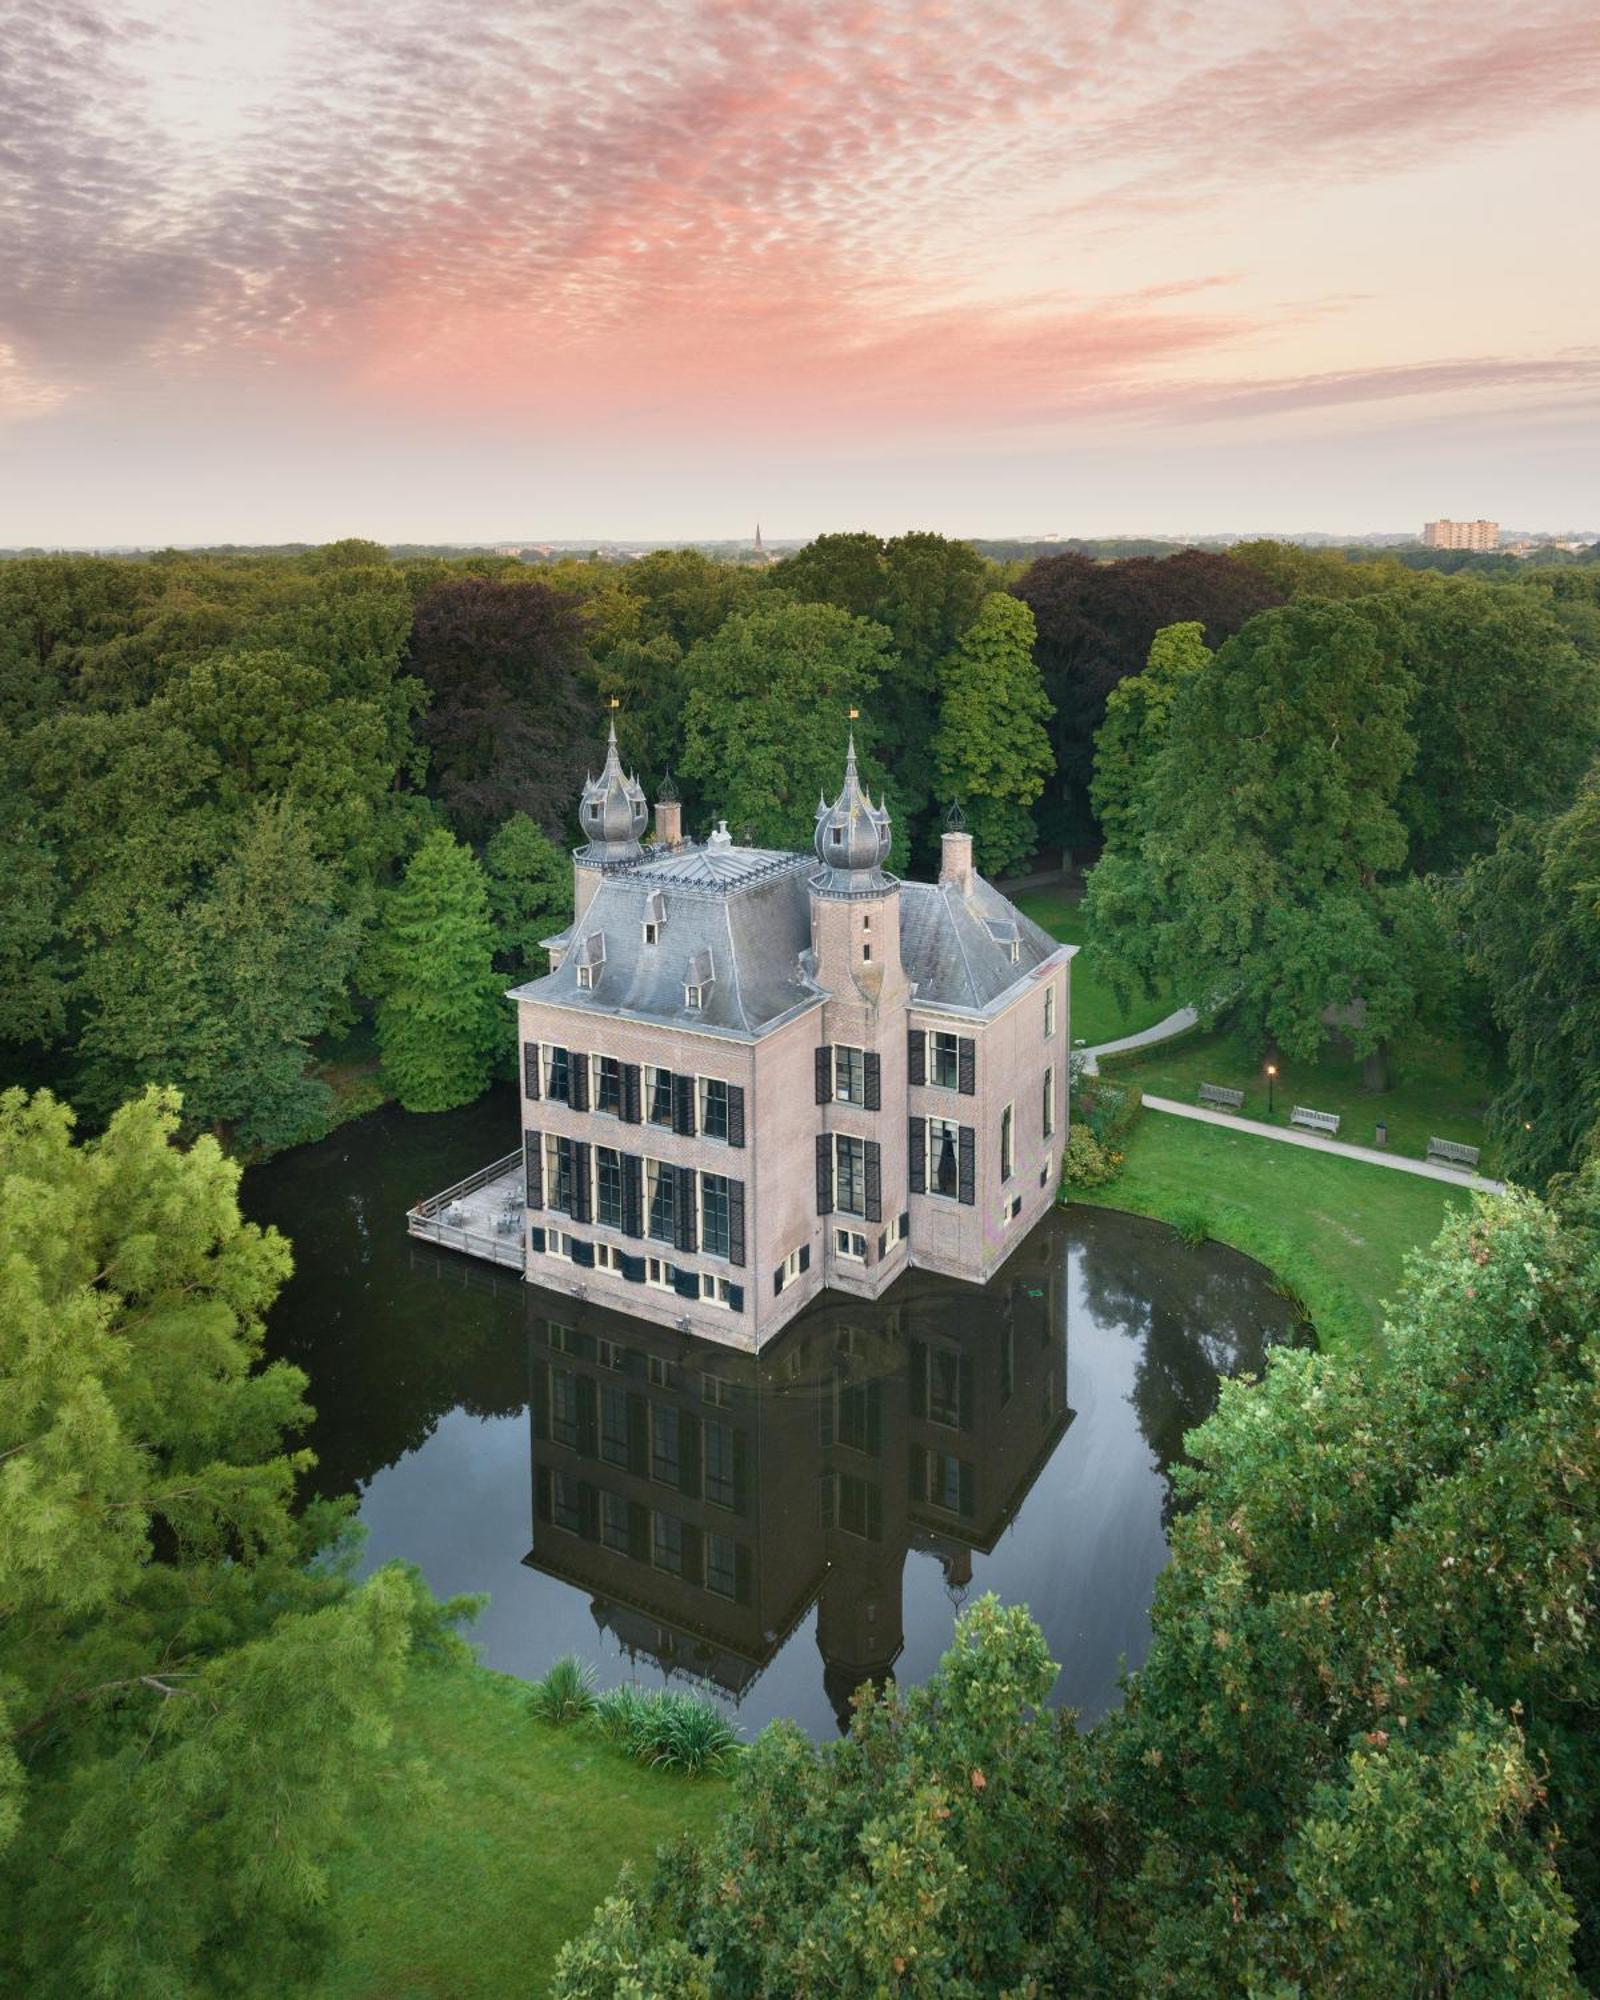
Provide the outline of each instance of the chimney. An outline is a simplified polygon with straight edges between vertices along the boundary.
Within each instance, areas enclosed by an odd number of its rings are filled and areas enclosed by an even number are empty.
[[[682,844],[681,807],[677,787],[668,772],[659,786],[654,811],[654,836],[657,846],[673,850]]]
[[[970,890],[973,879],[973,843],[971,834],[963,829],[945,830],[942,838],[940,884],[953,884],[963,896]]]

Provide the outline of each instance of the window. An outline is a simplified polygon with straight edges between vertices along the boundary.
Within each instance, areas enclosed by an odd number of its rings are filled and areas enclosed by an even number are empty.
[[[1042,1132],[1047,1140],[1054,1135],[1054,1080],[1055,1072],[1053,1067],[1047,1067],[1044,1073],[1042,1091]]]
[[[651,1474],[655,1479],[676,1487],[681,1483],[681,1460],[679,1414],[675,1407],[655,1405],[650,1411]]]
[[[876,1484],[848,1474],[838,1474],[836,1478],[836,1513],[838,1526],[845,1531],[862,1538],[876,1541],[882,1537],[882,1496]]]
[[[882,1383],[875,1380],[838,1384],[836,1388],[836,1434],[839,1445],[872,1457],[882,1456]]]
[[[701,1295],[703,1300],[731,1307],[732,1301],[732,1288],[729,1279],[713,1274],[708,1273],[700,1275]]]
[[[837,1133],[834,1140],[834,1206],[839,1213],[864,1217],[866,1210],[865,1185],[865,1144],[864,1140]]]
[[[701,1136],[724,1141],[728,1140],[729,1124],[729,1085],[723,1080],[703,1077],[698,1080],[700,1114],[699,1125]]]
[[[863,1049],[839,1045],[834,1047],[835,1100],[856,1105],[865,1105],[865,1057]]]
[[[930,1118],[927,1122],[928,1153],[926,1177],[926,1189],[928,1193],[954,1199],[959,1195],[959,1169],[958,1162],[959,1126],[954,1121]]]
[[[622,1101],[621,1092],[621,1065],[617,1059],[601,1056],[597,1064],[597,1085],[595,1109],[600,1112],[620,1117]]]
[[[726,1258],[729,1254],[729,1183],[727,1177],[713,1174],[701,1174],[699,1178],[701,1201],[701,1249],[708,1255]]]
[[[546,1322],[547,1342],[553,1350],[575,1356],[578,1349],[576,1329],[571,1326],[551,1320]]]
[[[870,913],[863,913],[862,926],[864,932],[870,932],[872,921]]]
[[[961,1429],[960,1384],[960,1356],[954,1349],[934,1346],[928,1349],[926,1366],[927,1382],[927,1409],[929,1421],[953,1429]]]
[[[1020,939],[1014,937],[1008,940],[1007,948],[1009,960],[1014,964],[1020,962]]]
[[[1010,1178],[1014,1170],[1014,1105],[1008,1104],[1002,1113],[1000,1124],[1000,1177],[1003,1182]]]
[[[1052,986],[1046,989],[1044,1004],[1044,1038],[1048,1040],[1054,1037],[1056,1022],[1056,989]]]
[[[708,1373],[701,1377],[701,1395],[704,1402],[715,1407],[730,1407],[733,1401],[733,1384],[728,1378]]]
[[[735,1597],[737,1584],[736,1549],[733,1539],[711,1532],[705,1538],[705,1586],[711,1592],[731,1599]]]
[[[781,1294],[809,1265],[809,1245],[804,1245],[790,1252],[776,1272],[775,1293]]]
[[[943,1089],[956,1090],[959,1086],[959,1038],[953,1033],[935,1031],[930,1036],[930,1060],[927,1079],[930,1084]]]
[[[609,1271],[620,1272],[622,1252],[616,1247],[601,1242],[594,1245],[595,1266],[600,1269]]]
[[[673,1072],[654,1066],[647,1066],[644,1073],[646,1105],[646,1117],[650,1123],[670,1128],[673,1123]]]
[[[608,1147],[598,1147],[595,1152],[597,1189],[596,1218],[601,1225],[620,1229],[623,1225],[623,1171],[621,1154],[616,1150]]]
[[[595,985],[597,968],[594,962],[586,962],[580,963],[577,969],[577,982],[579,987],[585,989],[592,989]]]
[[[709,1419],[704,1425],[703,1442],[704,1497],[712,1504],[731,1509],[736,1505],[736,1495],[734,1464],[734,1433],[730,1425]]]
[[[966,1514],[971,1508],[963,1504],[966,1468],[954,1454],[936,1451],[929,1453],[927,1466],[928,1480],[927,1499],[931,1504],[951,1513]]]
[[[870,961],[872,957],[872,947],[870,943],[863,943],[862,952],[863,961]]]
[[[581,1531],[582,1513],[580,1490],[577,1480],[569,1474],[558,1470],[552,1476],[552,1513],[555,1524],[563,1529],[576,1533]]]
[[[1015,1220],[1020,1214],[1023,1206],[1022,1196],[1018,1194],[1010,1201],[1006,1213],[1005,1221]]]
[[[840,825],[836,825],[831,828],[830,836],[832,847],[842,847],[844,840],[844,830]]]
[[[668,1243],[676,1242],[675,1215],[676,1169],[660,1162],[646,1159],[645,1166],[647,1205],[647,1234],[651,1239]]]
[[[628,1350],[622,1344],[603,1338],[596,1341],[596,1363],[602,1368],[614,1371],[623,1371],[627,1365]]]
[[[568,1049],[546,1045],[544,1049],[545,1069],[544,1095],[547,1099],[570,1102],[570,1063]]]
[[[623,1388],[602,1384],[600,1400],[600,1455],[602,1460],[613,1465],[626,1467],[629,1456],[628,1399]]]
[[[647,1377],[652,1386],[672,1389],[677,1387],[676,1372],[672,1363],[661,1355],[650,1355],[647,1360]]]
[[[574,1212],[574,1166],[573,1143],[568,1139],[546,1134],[545,1183],[547,1207],[571,1216]]]
[[[706,990],[704,986],[696,984],[686,984],[684,988],[685,1002],[685,1008],[692,1010],[703,1009]]]
[[[630,1539],[627,1501],[622,1495],[606,1490],[601,1497],[601,1538],[607,1548],[625,1554],[630,1551]]]
[[[841,1228],[835,1230],[835,1246],[837,1254],[842,1258],[865,1263],[867,1252],[867,1239],[863,1234]]]
[[[653,1566],[674,1575],[681,1575],[683,1571],[683,1523],[675,1517],[655,1511],[652,1515],[652,1543],[651,1558]]]
[[[578,1393],[577,1379],[571,1372],[563,1370],[551,1372],[551,1430],[554,1441],[570,1449],[577,1449],[579,1442]]]
[[[648,1285],[661,1289],[674,1290],[677,1275],[676,1267],[670,1262],[651,1256],[647,1261],[646,1272],[646,1281]]]
[[[654,946],[659,942],[660,926],[658,922],[646,920],[642,925],[643,937],[643,943],[647,946]]]

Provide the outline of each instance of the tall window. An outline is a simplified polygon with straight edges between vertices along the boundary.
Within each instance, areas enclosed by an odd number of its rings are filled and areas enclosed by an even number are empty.
[[[597,1072],[596,1109],[601,1112],[621,1117],[621,1064],[616,1058],[602,1056],[598,1059]]]
[[[1000,1177],[1003,1182],[1010,1178],[1014,1170],[1014,1105],[1008,1104],[1002,1113],[1000,1124]]]
[[[596,1219],[601,1225],[616,1228],[623,1227],[623,1175],[621,1154],[613,1148],[600,1147],[595,1151],[596,1171]]]
[[[930,1422],[956,1429],[961,1428],[960,1359],[958,1352],[953,1349],[934,1345],[929,1347],[927,1355],[927,1411]]]
[[[565,1048],[547,1045],[545,1049],[545,1095],[547,1099],[570,1102],[571,1092],[569,1051]]]
[[[1044,1001],[1044,1038],[1049,1039],[1054,1036],[1056,1023],[1056,989],[1052,986],[1046,989]]]
[[[865,1216],[865,1141],[842,1134],[835,1134],[835,1180],[834,1203],[836,1210],[843,1214]]]
[[[655,1511],[652,1515],[652,1562],[655,1567],[674,1575],[681,1575],[683,1570],[683,1523],[675,1517]]]
[[[601,1520],[602,1540],[607,1548],[625,1554],[629,1552],[630,1544],[628,1506],[625,1496],[608,1490],[601,1494]]]
[[[653,1405],[650,1411],[651,1471],[655,1479],[674,1486],[679,1486],[681,1471],[679,1411],[669,1406]]]
[[[645,1162],[648,1211],[647,1230],[651,1239],[668,1243],[675,1243],[675,1206],[676,1174],[673,1168],[653,1160]]]
[[[673,1073],[657,1066],[646,1066],[644,1078],[648,1121],[669,1128],[673,1125]]]
[[[734,1455],[734,1433],[730,1425],[707,1419],[703,1429],[704,1496],[709,1503],[731,1509],[735,1504]]]
[[[953,1091],[959,1088],[959,1038],[953,1033],[934,1031],[930,1037],[928,1083]]]
[[[571,1216],[574,1206],[574,1166],[572,1141],[546,1134],[545,1184],[546,1206]]]
[[[866,1101],[864,1050],[837,1044],[834,1050],[836,1100],[856,1105],[864,1105]]]
[[[576,1449],[579,1443],[578,1394],[576,1377],[568,1370],[552,1371],[551,1382],[551,1428],[554,1441],[570,1449]]]
[[[1044,1073],[1042,1095],[1042,1135],[1047,1139],[1053,1136],[1054,1126],[1054,1067],[1047,1067]]]
[[[729,1096],[727,1083],[721,1079],[699,1078],[700,1132],[704,1137],[726,1141],[728,1137]]]
[[[602,1459],[611,1464],[626,1467],[629,1457],[629,1436],[627,1394],[622,1388],[602,1384],[600,1403],[600,1452]]]
[[[927,1124],[928,1153],[926,1184],[928,1193],[957,1199],[959,1191],[959,1165],[958,1161],[959,1127],[956,1122],[942,1119],[928,1119]]]
[[[557,1469],[552,1479],[552,1514],[556,1525],[570,1532],[580,1532],[582,1525],[582,1509],[579,1483],[572,1474]]]
[[[708,1590],[730,1599],[736,1596],[737,1580],[736,1548],[733,1539],[710,1532],[705,1538],[705,1585]]]
[[[701,1210],[701,1246],[706,1255],[726,1257],[730,1254],[729,1224],[729,1182],[726,1176],[701,1173],[700,1178]]]

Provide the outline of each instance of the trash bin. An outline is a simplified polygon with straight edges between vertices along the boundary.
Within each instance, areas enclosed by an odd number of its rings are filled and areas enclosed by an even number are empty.
[[[1381,1148],[1387,1145],[1388,1132],[1386,1123],[1378,1122],[1375,1127],[1375,1145]]]

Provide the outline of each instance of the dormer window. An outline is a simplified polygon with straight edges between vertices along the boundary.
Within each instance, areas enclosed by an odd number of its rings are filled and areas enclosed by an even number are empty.
[[[580,989],[593,990],[597,985],[606,958],[604,934],[593,931],[583,939],[578,949],[576,965],[577,983]]]
[[[703,948],[693,954],[687,965],[684,976],[685,1007],[696,1012],[705,1008],[715,976],[711,949]]]
[[[654,890],[649,895],[642,927],[644,945],[651,946],[658,944],[666,919],[666,898],[660,890]]]
[[[1010,961],[1015,964],[1020,962],[1021,948],[1019,939],[1013,937],[1008,944],[1008,954]]]
[[[646,946],[653,946],[659,943],[660,928],[659,923],[647,920],[642,924],[643,942]]]
[[[703,985],[695,984],[686,984],[684,990],[686,1007],[691,1010],[702,1010],[704,1005],[706,989]]]
[[[590,964],[580,964],[577,970],[577,981],[580,988],[592,990],[595,984],[595,976],[596,968]]]
[[[836,825],[831,830],[830,834],[831,844],[836,847],[842,846],[844,841],[844,829]]]

